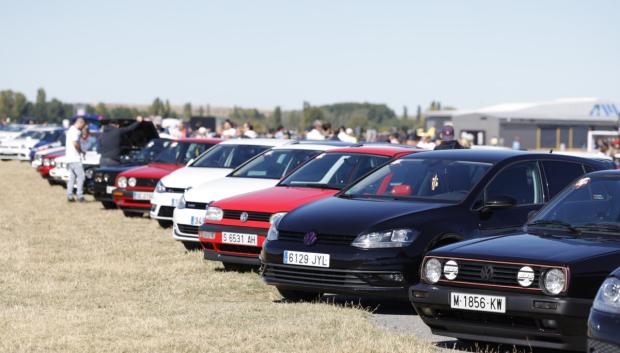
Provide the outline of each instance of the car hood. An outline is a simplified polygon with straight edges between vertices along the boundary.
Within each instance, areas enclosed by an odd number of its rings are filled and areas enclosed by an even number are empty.
[[[187,189],[189,187],[193,187],[220,178],[224,177],[230,173],[233,169],[225,168],[211,168],[189,167],[184,167],[171,173],[161,180],[166,187]]]
[[[283,218],[278,228],[282,230],[301,232],[314,231],[318,233],[350,235],[356,235],[363,232],[384,229],[391,226],[404,227],[398,224],[398,218],[434,209],[453,206],[453,204],[425,202],[386,200],[351,199],[337,197],[331,197],[299,207]]]
[[[279,180],[273,179],[245,178],[237,177],[224,177],[200,185],[190,189],[185,192],[185,199],[189,201],[206,203],[219,200],[230,197],[239,195],[250,192],[272,187],[279,182]]]
[[[182,165],[168,164],[161,164],[154,163],[138,167],[132,168],[120,174],[123,176],[129,177],[146,178],[150,178],[159,179],[167,175],[173,171],[177,169],[182,167]]]
[[[217,202],[213,205],[225,209],[240,210],[272,213],[281,212],[287,212],[305,204],[334,195],[339,190],[302,187],[277,186],[224,199]]]
[[[527,262],[534,262],[544,264],[569,264],[593,257],[607,254],[613,252],[620,252],[620,239],[611,242],[609,238],[605,241],[598,240],[588,237],[556,236],[539,235],[527,233],[514,234],[473,240],[457,243],[435,250],[431,254],[479,259]]]
[[[97,168],[97,172],[108,173],[120,173],[137,167],[141,165],[140,164],[134,163],[126,163],[128,164],[123,164],[115,166],[112,166]]]

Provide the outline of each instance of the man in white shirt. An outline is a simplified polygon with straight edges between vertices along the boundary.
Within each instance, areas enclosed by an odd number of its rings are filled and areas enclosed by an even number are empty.
[[[71,202],[75,201],[73,194],[74,185],[76,184],[76,177],[77,179],[77,191],[76,195],[79,202],[84,202],[83,191],[83,185],[85,177],[82,161],[83,152],[80,145],[80,139],[82,134],[81,130],[85,126],[85,122],[83,118],[77,118],[74,124],[70,127],[66,133],[65,154],[65,159],[69,173],[69,178],[67,184],[67,200]]]
[[[237,133],[237,131],[232,126],[231,122],[227,120],[226,120],[223,125],[222,134],[221,132],[221,137],[225,139],[231,139],[236,137]]]
[[[322,123],[320,120],[316,120],[313,124],[313,129],[306,134],[306,139],[309,140],[323,140],[325,139],[323,127]]]

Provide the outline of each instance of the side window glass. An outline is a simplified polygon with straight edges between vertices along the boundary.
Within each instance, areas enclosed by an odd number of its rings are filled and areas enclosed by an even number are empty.
[[[536,204],[543,204],[543,199],[540,172],[538,167],[538,163],[534,161],[528,161],[514,164],[503,169],[496,176],[487,186],[484,192],[484,199],[485,201],[499,197],[512,197],[516,202],[516,206]]]
[[[584,174],[584,170],[581,164],[577,163],[558,161],[542,161],[550,196],[551,199],[566,186],[574,180]]]

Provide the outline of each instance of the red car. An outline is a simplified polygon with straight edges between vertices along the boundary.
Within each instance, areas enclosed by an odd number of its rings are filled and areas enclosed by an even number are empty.
[[[54,184],[56,182],[48,176],[51,169],[55,168],[55,160],[56,158],[64,156],[65,152],[64,150],[56,152],[47,154],[42,157],[42,163],[37,168],[37,170],[40,174],[42,178],[47,179],[50,184]]]
[[[155,157],[152,162],[147,165],[133,168],[121,173],[116,177],[115,184],[116,188],[112,193],[114,203],[123,211],[124,215],[129,217],[142,215],[149,212],[151,205],[150,200],[157,184],[160,179],[174,171],[185,166],[191,160],[196,158],[211,147],[223,140],[216,139],[181,139],[168,141],[166,146],[159,156]]]
[[[259,255],[272,221],[292,210],[307,203],[332,196],[351,183],[373,170],[387,163],[393,159],[418,151],[412,148],[384,145],[367,145],[363,146],[341,148],[324,152],[300,167],[282,180],[277,186],[214,202],[207,209],[206,221],[199,229],[199,239],[203,247],[204,259],[223,262],[225,268],[231,270],[260,265]]]

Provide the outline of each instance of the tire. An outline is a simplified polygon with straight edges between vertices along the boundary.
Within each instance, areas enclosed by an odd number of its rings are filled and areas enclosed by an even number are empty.
[[[104,208],[105,209],[109,210],[110,209],[116,209],[117,207],[115,203],[111,201],[101,201],[102,204]]]
[[[173,222],[168,220],[157,220],[158,223],[160,227],[165,228],[170,228],[173,224]]]
[[[51,179],[47,179],[48,184],[52,186],[56,185],[56,182],[55,181]]]
[[[233,263],[227,262],[223,262],[223,264],[225,271],[236,272],[247,272],[251,271],[256,268],[255,266],[240,264]]]
[[[142,213],[137,213],[129,211],[123,210],[123,213],[125,217],[134,218],[141,218],[143,216]]]
[[[202,250],[202,247],[200,243],[198,242],[182,241],[182,242],[184,246],[187,251],[195,251]]]
[[[320,299],[322,293],[311,292],[294,290],[285,289],[278,287],[276,287],[278,291],[285,301],[292,302],[311,302]]]

